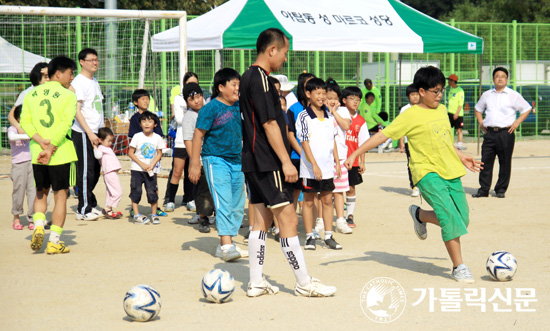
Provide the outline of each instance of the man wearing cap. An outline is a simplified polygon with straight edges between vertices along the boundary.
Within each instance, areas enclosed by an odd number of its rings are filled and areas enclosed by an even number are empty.
[[[379,89],[373,85],[373,83],[371,79],[368,78],[364,80],[364,88],[361,89],[363,97],[359,106],[359,110],[363,112],[367,109],[366,96],[367,92],[372,92],[375,98],[371,105],[371,109],[378,115],[381,111],[382,100],[381,97],[381,93]],[[381,116],[385,121],[388,119]]]
[[[484,138],[482,146],[482,160],[483,166],[479,176],[480,187],[477,192],[471,196],[475,198],[488,197],[493,175],[493,167],[496,155],[498,156],[500,168],[497,182],[494,188],[497,198],[504,198],[510,181],[512,157],[515,141],[515,131],[530,113],[532,107],[518,92],[507,87],[508,79],[508,70],[502,67],[498,67],[493,70],[494,88],[483,93],[475,108],[475,115],[484,134]],[[516,111],[521,114],[516,118]],[[485,119],[481,116],[485,111]]]
[[[462,130],[463,126],[463,117],[464,95],[464,90],[457,85],[458,77],[455,73],[449,76],[448,80],[450,88],[447,100],[448,102],[448,112],[450,123],[452,128],[456,129],[458,137],[457,149],[462,150],[467,148],[462,146],[463,140],[463,134]]]

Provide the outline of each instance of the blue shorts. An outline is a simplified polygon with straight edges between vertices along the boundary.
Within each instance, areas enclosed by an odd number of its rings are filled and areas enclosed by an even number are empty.
[[[427,173],[417,184],[422,196],[434,210],[439,221],[441,229],[442,238],[446,242],[466,234],[469,223],[469,208],[464,190],[460,178],[449,180],[444,179],[435,173]]]

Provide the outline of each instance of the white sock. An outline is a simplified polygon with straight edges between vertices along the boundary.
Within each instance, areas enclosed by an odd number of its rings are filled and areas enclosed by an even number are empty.
[[[313,238],[313,233],[306,233],[306,239]]]
[[[249,226],[249,231],[252,231],[253,227],[254,226]]]
[[[280,230],[279,228],[275,228],[274,230],[274,234],[279,234]]]
[[[462,147],[462,142],[458,142],[457,145],[458,147]]]
[[[311,282],[308,274],[303,252],[299,243],[298,235],[290,238],[280,238],[280,242],[282,250],[294,273],[297,283],[301,286],[306,286]]]
[[[45,220],[39,219],[37,220],[33,220],[33,221],[35,225],[35,227],[41,226],[39,227],[44,227],[44,224]]]
[[[60,234],[53,231],[51,231],[50,234],[49,238],[49,242],[51,242],[56,245],[58,245],[60,240]]]
[[[325,231],[325,240],[327,240],[331,238],[332,236],[332,231]]]
[[[251,231],[249,237],[248,247],[249,253],[249,266],[250,282],[256,284],[260,284],[263,279],[263,267],[265,254],[266,244],[266,239],[267,233],[263,231]]]
[[[353,215],[356,201],[356,196],[348,196],[346,197],[347,209],[347,217],[349,217],[351,215]]]

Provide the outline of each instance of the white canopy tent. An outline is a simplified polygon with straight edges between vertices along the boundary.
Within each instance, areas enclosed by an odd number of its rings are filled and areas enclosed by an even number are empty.
[[[35,65],[40,62],[48,62],[51,60],[24,50],[10,43],[0,36],[0,59],[3,59],[0,63],[0,73],[30,73]]]

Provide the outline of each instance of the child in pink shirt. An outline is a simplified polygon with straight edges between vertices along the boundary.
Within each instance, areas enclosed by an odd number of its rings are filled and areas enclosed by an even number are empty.
[[[99,128],[98,135],[101,144],[96,147],[94,145],[94,155],[96,159],[98,159],[102,168],[104,181],[106,188],[106,197],[105,208],[102,212],[105,217],[111,219],[117,219],[121,217],[123,213],[113,211],[112,208],[117,206],[122,197],[122,189],[117,172],[121,169],[121,165],[117,157],[111,147],[114,137],[113,131],[109,128]]]

